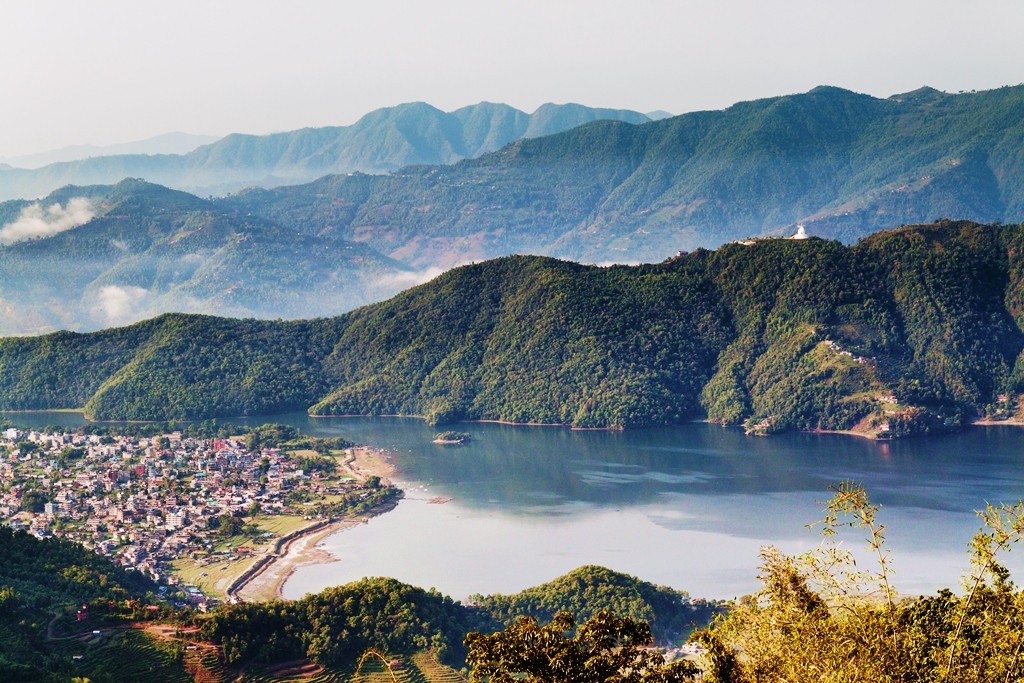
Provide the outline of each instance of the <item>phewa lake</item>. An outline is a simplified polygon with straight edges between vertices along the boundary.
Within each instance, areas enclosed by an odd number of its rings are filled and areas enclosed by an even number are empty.
[[[880,509],[899,592],[911,594],[958,587],[968,566],[967,543],[981,525],[975,511],[988,504],[1015,503],[1024,497],[1024,427],[977,427],[952,435],[881,443],[845,435],[792,433],[763,438],[746,436],[741,430],[700,423],[670,428],[614,432],[472,423],[457,426],[473,438],[466,446],[444,446],[431,443],[435,430],[416,418],[312,418],[300,413],[245,420],[249,423],[288,422],[315,436],[337,435],[391,452],[406,497],[396,509],[321,542],[337,560],[299,568],[284,586],[289,599],[366,576],[387,576],[463,599],[474,593],[512,592],[547,581],[583,564],[597,564],[709,598],[729,598],[756,591],[759,548],[771,544],[793,554],[816,546],[821,536],[806,526],[820,519],[830,485],[846,480],[862,484]],[[76,424],[81,416],[64,413],[11,415],[21,424]],[[1019,581],[1024,577],[1023,548],[1001,558]],[[849,537],[849,548],[861,548],[862,533]]]

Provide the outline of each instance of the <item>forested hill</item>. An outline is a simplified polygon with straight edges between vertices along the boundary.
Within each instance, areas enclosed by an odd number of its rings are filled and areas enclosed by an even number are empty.
[[[92,676],[94,680],[114,680],[110,665],[105,666],[94,658],[77,662],[51,638],[53,633],[65,633],[70,625],[107,628],[113,622],[141,618],[146,612],[144,604],[151,601],[158,585],[138,572],[130,572],[116,566],[109,560],[75,543],[55,538],[39,540],[22,531],[16,532],[5,526],[0,526],[0,644],[0,680],[32,682],[69,681],[75,676]],[[75,609],[86,604],[85,621],[75,623]],[[79,641],[73,641],[75,647],[84,647]]]
[[[678,642],[696,625],[710,622],[716,610],[703,599],[692,601],[687,593],[664,586],[660,586],[599,566],[583,566],[542,585],[526,589],[516,594],[473,595],[469,600],[503,625],[512,624],[518,617],[529,616],[541,623],[550,622],[558,612],[570,612],[578,623],[583,623],[602,610],[609,610],[617,614],[647,622],[656,641],[662,643]]]
[[[893,435],[954,425],[977,413],[1013,410],[1015,395],[1024,392],[1024,226],[1006,227],[949,222],[882,232],[851,247],[827,240],[766,240],[694,252],[658,264],[601,268],[539,257],[509,257],[457,269],[391,299],[336,318],[281,323],[170,314],[128,327],[82,335],[69,333],[0,340],[0,407],[5,409],[84,408],[91,417],[106,419],[181,419],[263,413],[309,407],[317,414],[415,414],[436,420],[479,419],[559,423],[591,427],[629,427],[673,423],[702,416],[767,432],[787,428],[862,428]]]
[[[407,167],[389,176],[342,176],[325,178],[308,185],[249,192],[225,201],[298,230],[325,231],[359,241],[413,265],[445,265],[525,252],[594,263],[656,261],[680,249],[707,248],[752,235],[790,235],[801,222],[815,235],[850,242],[883,228],[950,217],[981,221],[1024,221],[1024,85],[977,93],[947,94],[926,88],[884,100],[827,86],[806,93],[740,103],[724,110],[693,113],[641,125],[601,121],[543,138],[519,141],[497,152],[452,166]]]

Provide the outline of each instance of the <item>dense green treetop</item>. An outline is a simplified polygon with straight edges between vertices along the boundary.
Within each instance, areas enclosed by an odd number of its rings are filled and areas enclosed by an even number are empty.
[[[653,643],[648,625],[642,621],[601,611],[579,626],[568,612],[559,613],[551,623],[543,626],[528,616],[518,620],[503,631],[489,635],[474,632],[467,636],[468,653],[467,662],[472,668],[471,681],[497,683],[679,683],[695,680],[701,670],[694,662],[686,660],[667,663],[661,653],[648,647]]]
[[[222,646],[227,663],[280,661],[305,657],[322,664],[339,667],[352,667],[362,653],[372,647],[395,655],[431,649],[444,661],[457,664],[465,654],[461,641],[472,628],[486,628],[490,623],[485,615],[474,613],[445,596],[385,578],[372,578],[328,589],[293,602],[244,603],[219,607],[203,625],[204,634]]]
[[[0,526],[0,586],[12,589],[8,596],[22,608],[30,607],[43,612],[54,607],[97,600],[122,600],[143,595],[155,589],[155,584],[140,573],[126,571],[114,565],[108,560],[72,542],[54,538],[39,540],[23,532],[16,532],[5,526]]]
[[[705,603],[692,604],[688,594],[665,586],[659,586],[600,566],[584,566],[552,581],[511,595],[474,595],[469,599],[504,625],[509,625],[521,617],[530,617],[541,623],[548,623],[560,612],[570,613],[578,623],[585,622],[602,611],[608,611],[622,617],[628,617],[649,624],[653,638],[658,643],[675,642],[694,625],[708,622],[714,610]]]

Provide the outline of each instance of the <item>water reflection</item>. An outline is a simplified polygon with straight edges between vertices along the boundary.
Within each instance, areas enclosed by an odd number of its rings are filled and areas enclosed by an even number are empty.
[[[291,596],[366,575],[389,573],[421,585],[434,585],[458,597],[476,591],[514,591],[585,563],[602,564],[703,595],[730,596],[754,590],[758,549],[769,542],[791,551],[812,547],[818,539],[804,527],[818,518],[830,485],[845,480],[861,482],[883,509],[900,589],[911,593],[958,585],[967,543],[980,524],[973,511],[988,502],[1013,502],[1024,496],[1024,478],[1020,462],[1024,432],[1009,428],[976,429],[951,437],[884,444],[838,435],[793,434],[761,439],[706,424],[640,432],[608,433],[471,424],[459,427],[474,437],[471,446],[444,450],[427,443],[431,429],[414,422],[359,421],[332,425],[358,440],[387,445],[396,450],[401,479],[455,500],[447,506],[427,506],[412,500],[372,526],[335,536],[327,546],[342,559],[339,563],[300,570],[287,588]]]

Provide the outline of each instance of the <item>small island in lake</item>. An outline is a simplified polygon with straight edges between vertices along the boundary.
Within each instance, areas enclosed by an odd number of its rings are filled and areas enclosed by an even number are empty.
[[[455,431],[443,431],[445,432],[436,433],[432,443],[446,445],[461,445],[470,441],[470,437],[467,433]]]

